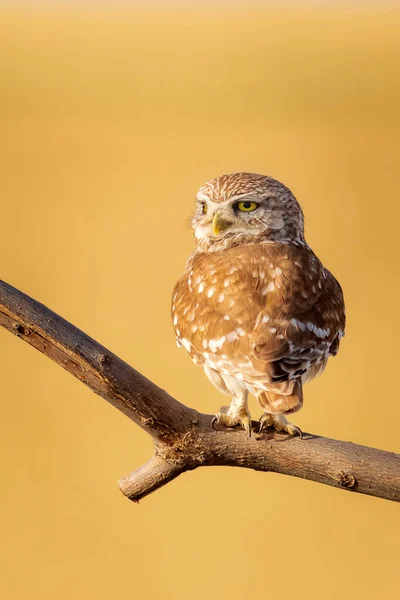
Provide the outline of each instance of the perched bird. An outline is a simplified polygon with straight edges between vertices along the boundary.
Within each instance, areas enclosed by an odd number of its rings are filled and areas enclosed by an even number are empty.
[[[248,404],[248,393],[254,394],[263,410],[259,428],[270,426],[292,435],[301,434],[301,430],[287,421],[285,415],[299,410],[303,402],[303,385],[323,371],[330,356],[336,354],[345,329],[345,311],[342,290],[336,279],[323,265],[305,241],[303,212],[298,202],[286,186],[270,177],[251,173],[235,173],[221,176],[208,182],[199,189],[192,221],[197,247],[187,261],[184,273],[174,288],[172,303],[172,319],[178,344],[187,350],[195,364],[200,366],[217,389],[232,398],[229,408],[223,406],[213,419],[213,424],[231,427],[239,424],[251,435],[252,427]]]

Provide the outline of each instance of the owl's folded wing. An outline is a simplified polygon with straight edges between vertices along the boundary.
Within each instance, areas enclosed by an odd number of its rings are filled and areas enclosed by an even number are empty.
[[[312,367],[321,363],[330,355],[336,354],[345,324],[343,295],[340,286],[330,272],[326,270],[312,252],[307,249],[296,249],[282,257],[276,257],[275,277],[270,286],[270,291],[260,312],[250,339],[253,356],[257,359],[265,362],[267,371],[272,381],[277,383],[292,380],[304,374]]]

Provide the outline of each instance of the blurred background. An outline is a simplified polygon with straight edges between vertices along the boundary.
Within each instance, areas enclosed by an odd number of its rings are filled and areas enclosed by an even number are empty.
[[[0,3],[0,66],[1,278],[42,302],[101,342],[181,401],[211,414],[225,401],[183,351],[176,348],[169,315],[171,290],[194,244],[188,223],[198,186],[221,173],[245,170],[273,175],[291,188],[304,208],[309,243],[344,286],[349,326],[338,357],[332,360],[324,376],[306,388],[305,405],[294,421],[305,431],[399,452],[400,406],[397,387],[400,323],[398,318],[399,258],[400,10],[385,2],[327,2],[218,2]],[[118,492],[117,479],[145,462],[153,452],[150,438],[121,414],[35,350],[3,330],[0,334],[1,395],[0,410],[0,592],[4,598],[42,600],[84,598],[110,600],[120,596],[185,599],[295,595],[298,600],[394,597],[399,587],[399,505],[278,475],[225,468],[209,468],[184,475],[135,506]],[[253,417],[260,416],[256,403],[252,401]]]

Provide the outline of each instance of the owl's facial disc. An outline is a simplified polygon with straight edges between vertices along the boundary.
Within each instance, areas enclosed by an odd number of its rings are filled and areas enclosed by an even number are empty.
[[[215,240],[219,240],[229,234],[241,233],[256,234],[263,230],[264,226],[259,218],[257,218],[257,213],[262,212],[260,203],[250,199],[238,200],[240,199],[226,201],[222,203],[217,203],[201,198],[193,219],[193,224],[195,232],[195,236],[198,240],[207,239],[211,241]]]
[[[256,240],[265,240],[286,243],[291,240],[295,243],[304,242],[304,217],[300,206],[288,188],[276,180],[266,176],[252,173],[235,173],[221,176],[207,182],[198,190],[196,208],[192,222],[199,249],[212,251],[238,244],[252,243]]]

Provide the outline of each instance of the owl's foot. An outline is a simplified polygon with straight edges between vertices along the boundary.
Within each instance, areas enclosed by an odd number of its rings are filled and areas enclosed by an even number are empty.
[[[303,434],[301,429],[287,421],[286,417],[283,415],[264,413],[261,417],[259,421],[259,433],[261,433],[265,427],[274,427],[277,432],[284,431],[288,433],[289,435],[294,436],[298,435],[301,440],[303,435]]]
[[[222,407],[218,413],[214,416],[211,422],[213,428],[217,430],[217,426],[234,427],[240,425],[244,428],[247,433],[249,437],[251,437],[252,431],[252,427],[251,416],[246,407],[242,406],[239,410],[233,411],[232,412],[231,407]]]

